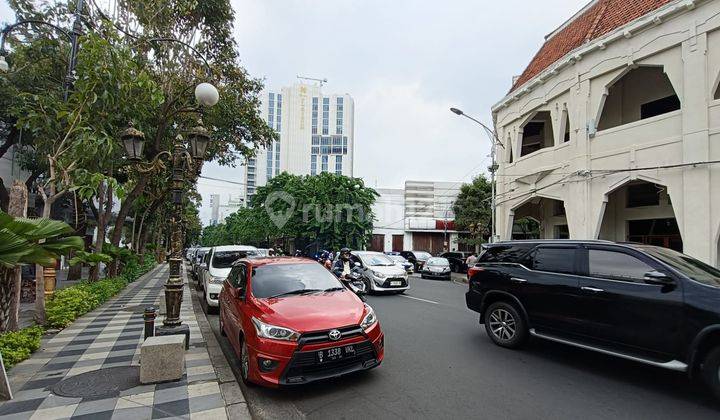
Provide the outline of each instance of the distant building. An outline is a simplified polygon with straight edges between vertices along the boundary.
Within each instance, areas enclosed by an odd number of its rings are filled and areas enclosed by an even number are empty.
[[[538,226],[532,235],[542,238],[600,239],[641,242],[676,249],[715,265],[720,265],[720,165],[710,163],[720,161],[720,18],[720,0],[637,0],[633,1],[597,0],[590,3],[552,33],[504,98],[493,107],[493,116],[500,142],[497,193],[497,233],[503,239],[527,237],[529,231],[520,229],[529,220]]]
[[[255,193],[257,187],[265,185],[267,181],[283,172],[299,175],[314,175],[325,171],[353,177],[354,121],[354,101],[349,94],[323,94],[321,86],[299,83],[289,87],[284,87],[278,92],[264,92],[262,100],[262,116],[279,135],[279,139],[265,149],[259,150],[256,157],[248,159],[245,171],[246,184],[244,197],[247,203]]]
[[[225,218],[234,213],[243,206],[244,200],[239,196],[230,195],[226,204],[221,204],[221,199],[219,194],[211,194],[210,197],[209,203],[211,210],[210,224],[217,224],[223,222]]]
[[[468,248],[458,242],[461,233],[455,229],[453,205],[458,196],[461,183],[440,182],[406,181],[404,189],[375,189],[380,194],[373,207],[375,218],[373,233],[370,249],[383,252],[409,250],[427,251],[437,255],[445,250],[463,250]]]

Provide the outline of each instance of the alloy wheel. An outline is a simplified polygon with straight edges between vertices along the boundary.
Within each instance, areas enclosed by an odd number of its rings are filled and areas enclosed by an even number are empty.
[[[514,317],[510,312],[503,308],[497,308],[490,313],[489,324],[493,335],[499,340],[504,341],[510,341],[515,337],[516,331],[516,322]]]

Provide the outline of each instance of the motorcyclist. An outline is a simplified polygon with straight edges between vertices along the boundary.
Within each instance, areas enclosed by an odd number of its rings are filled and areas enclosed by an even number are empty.
[[[332,271],[337,277],[343,279],[349,276],[352,270],[352,264],[350,260],[350,248],[345,247],[340,250],[340,256],[335,262],[333,266]]]

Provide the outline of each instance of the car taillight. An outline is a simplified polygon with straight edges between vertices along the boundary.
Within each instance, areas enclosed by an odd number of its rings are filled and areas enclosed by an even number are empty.
[[[484,271],[484,270],[482,267],[474,266],[468,269],[467,275],[468,281],[472,278],[472,276],[479,272]]]

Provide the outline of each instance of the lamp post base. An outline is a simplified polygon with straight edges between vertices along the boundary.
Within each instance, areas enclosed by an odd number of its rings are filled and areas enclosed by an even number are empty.
[[[189,346],[190,333],[189,326],[185,324],[181,324],[176,326],[167,326],[163,325],[155,327],[155,336],[180,335],[185,335],[185,349],[188,350]]]

